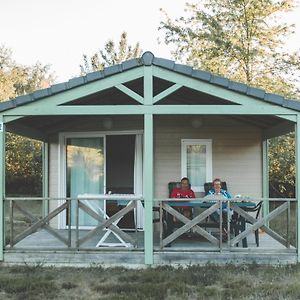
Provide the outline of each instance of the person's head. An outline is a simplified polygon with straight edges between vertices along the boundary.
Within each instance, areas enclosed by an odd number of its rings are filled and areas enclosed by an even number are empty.
[[[184,190],[188,190],[189,188],[189,183],[190,185],[189,180],[187,177],[183,177],[181,180],[181,189]]]
[[[213,187],[216,192],[220,192],[221,188],[221,179],[217,178],[215,179],[214,179],[212,183]]]

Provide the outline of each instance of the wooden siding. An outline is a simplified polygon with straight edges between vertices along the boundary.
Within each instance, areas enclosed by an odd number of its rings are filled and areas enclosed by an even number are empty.
[[[159,198],[168,196],[167,183],[171,181],[178,181],[181,176],[181,139],[212,139],[212,162],[213,170],[212,174],[213,178],[218,177],[227,182],[228,188],[233,195],[237,194],[248,195],[254,197],[262,197],[261,150],[261,130],[252,126],[247,126],[241,123],[228,118],[217,117],[203,118],[203,126],[198,129],[193,128],[191,124],[191,118],[185,117],[157,117],[155,120],[155,130],[154,134],[155,138],[155,196]]]
[[[213,177],[219,177],[227,182],[229,190],[232,194],[237,194],[248,195],[254,197],[262,197],[262,192],[261,133],[260,129],[256,127],[247,125],[226,117],[203,117],[203,127],[197,129],[193,128],[190,121],[192,117],[184,116],[157,116],[154,120],[154,127],[155,191],[155,197],[166,197],[168,194],[167,185],[169,181],[178,181],[181,176],[181,139],[212,139],[212,153]],[[50,144],[50,148],[49,187],[50,197],[59,197],[58,188],[58,135],[52,137]],[[113,121],[113,127],[110,131],[125,130],[139,130],[143,129],[143,123],[141,119],[137,117],[112,117]],[[104,130],[102,122],[94,122],[80,123],[76,126],[72,127],[72,131]]]

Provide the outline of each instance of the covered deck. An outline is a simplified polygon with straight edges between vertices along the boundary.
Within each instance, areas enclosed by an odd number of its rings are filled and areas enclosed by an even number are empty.
[[[42,208],[42,201],[51,201],[51,199],[38,200],[6,198],[10,203],[10,214],[15,220],[7,222],[10,226],[10,233],[5,246],[6,263],[20,263],[24,262],[54,264],[88,265],[92,263],[126,265],[141,265],[145,254],[145,231],[134,229],[129,230],[120,228],[116,230],[108,224],[106,228],[101,225],[111,219],[111,224],[120,218],[124,217],[130,211],[128,207],[119,212],[117,217],[112,216],[105,221],[101,215],[88,210],[88,206],[81,204],[77,205],[99,221],[98,228],[80,229],[77,224],[66,229],[54,229],[48,226],[52,219],[59,215],[51,212],[45,217],[35,215],[26,208],[27,202],[36,202]],[[157,224],[160,228],[153,231],[153,256],[157,264],[177,264],[236,263],[249,263],[276,264],[297,263],[296,239],[294,229],[296,217],[295,212],[295,199],[270,199],[272,203],[271,212],[266,216],[254,220],[252,225],[249,221],[244,230],[235,234],[231,229],[232,224],[225,224],[228,228],[228,237],[226,241],[222,240],[222,236],[218,227],[208,228],[204,225],[197,222],[191,236],[186,235],[188,228],[181,232],[183,225],[172,233],[174,236],[169,246],[163,243],[171,236],[164,236],[164,230],[162,224]],[[21,228],[16,228],[16,220],[20,219],[21,215],[27,219],[27,223]],[[191,222],[201,215],[212,213],[209,207],[195,217]],[[62,213],[70,207],[66,206],[58,213]],[[254,229],[258,230],[258,245]],[[161,210],[166,201],[160,201]],[[245,247],[244,242],[245,238],[247,242]],[[211,240],[212,236],[217,242]],[[251,219],[251,214],[247,216]],[[67,200],[66,204],[71,201]]]
[[[300,163],[300,107],[299,103],[239,83],[166,60],[154,57],[152,53],[146,51],[141,59],[133,60],[92,73],[13,100],[0,105],[2,130],[0,134],[0,167],[5,170],[5,131],[44,141],[43,156],[43,197],[34,199],[8,197],[5,193],[5,172],[0,172],[0,210],[3,217],[0,223],[0,259],[6,263],[41,262],[52,264],[82,263],[111,264],[188,264],[257,262],[262,263],[294,263],[300,260],[298,252],[300,245],[299,233],[300,223],[299,195],[300,185],[299,177]],[[59,187],[58,182],[66,181],[65,164],[60,168],[58,160],[63,154],[64,140],[60,140],[60,134],[84,132],[104,137],[112,132],[111,121],[115,130],[141,135],[140,151],[143,156],[141,190],[132,194],[141,198],[144,210],[143,229],[130,231],[120,229],[114,222],[137,207],[135,200],[132,205],[107,218],[84,205],[80,206],[78,197],[67,197],[66,189]],[[263,211],[256,219],[253,215],[243,216],[247,221],[244,229],[223,243],[217,230],[208,231],[199,225],[198,219],[188,225],[185,219],[181,220],[185,227],[165,241],[162,222],[163,212],[169,209],[162,204],[168,200],[167,182],[180,179],[180,156],[191,139],[202,139],[208,150],[213,144],[210,178],[220,174],[230,184],[231,192],[237,194],[241,189],[245,195],[254,192],[248,201],[262,201]],[[296,138],[296,199],[270,199],[268,173],[268,139],[294,131]],[[130,246],[95,247],[108,230],[112,230]],[[74,217],[72,207],[76,207],[98,222],[93,228],[82,230],[78,218]],[[184,238],[185,230],[193,227],[197,229],[192,238]],[[40,208],[38,213],[31,210],[30,201],[39,201]],[[208,208],[198,214],[201,220],[213,212]],[[21,214],[24,228],[18,230],[17,214]],[[254,234],[257,230],[259,237],[259,246],[255,243]],[[111,234],[105,242],[115,243]],[[244,238],[249,242],[246,248],[241,245]],[[64,230],[58,219],[63,214]],[[203,192],[200,188],[197,196],[204,197]],[[172,247],[166,247],[172,239]],[[239,216],[244,213],[237,210]],[[55,149],[57,157],[53,155]]]

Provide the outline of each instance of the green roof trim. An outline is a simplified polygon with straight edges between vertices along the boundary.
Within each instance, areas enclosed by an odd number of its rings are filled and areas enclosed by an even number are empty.
[[[107,67],[103,70],[90,73],[84,76],[73,78],[66,82],[56,84],[49,87],[49,88],[38,90],[30,94],[17,97],[14,99],[3,102],[0,103],[0,112],[15,108],[15,107],[25,105],[32,102],[37,101],[55,94],[63,92],[82,85],[114,75],[137,67],[154,65],[171,71],[215,85],[223,87],[241,94],[244,94],[260,100],[294,110],[300,111],[300,101],[287,99],[280,95],[265,92],[264,90],[252,87],[248,85],[230,80],[227,78],[210,73],[205,71],[194,69],[188,65],[178,64],[171,60],[155,57],[151,52],[147,51],[140,58],[128,60],[120,64]]]

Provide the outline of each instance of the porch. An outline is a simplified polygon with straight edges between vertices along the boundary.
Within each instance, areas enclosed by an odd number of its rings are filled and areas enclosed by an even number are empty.
[[[42,201],[57,201],[57,199],[17,199],[7,198],[5,202],[10,202],[10,211],[9,215],[12,219],[7,218],[6,227],[8,231],[5,248],[5,263],[42,263],[48,265],[54,264],[89,265],[94,263],[104,265],[142,265],[145,254],[144,238],[144,230],[122,229],[118,231],[113,231],[103,240],[110,228],[99,225],[101,230],[89,229],[80,229],[77,223],[75,227],[70,226],[66,229],[56,229],[49,227],[51,220],[59,215],[52,212],[42,218]],[[247,224],[245,230],[249,231],[246,236],[247,242],[246,249],[241,241],[234,244],[230,243],[238,237],[229,233],[227,241],[222,241],[218,228],[210,229],[201,226],[205,234],[199,234],[195,231],[192,237],[187,237],[184,233],[173,239],[171,247],[163,247],[162,240],[163,231],[153,229],[153,256],[156,264],[181,264],[232,263],[236,264],[240,263],[285,264],[296,263],[297,259],[296,238],[294,229],[296,217],[295,212],[295,199],[263,199],[271,204],[269,216],[265,216],[265,222],[261,222],[258,233],[259,245],[257,245],[254,230],[249,230],[251,224]],[[81,208],[98,220],[101,216],[89,211],[87,206],[79,204]],[[113,232],[117,233],[128,242],[126,235],[133,243],[129,245],[120,243],[120,239]],[[220,241],[217,245],[205,238],[206,234],[210,234]],[[114,221],[125,216],[131,209],[127,209],[116,217],[110,216]],[[16,226],[20,220],[26,221],[22,228]],[[70,207],[66,205],[59,213],[67,212]],[[262,216],[254,222],[264,221]],[[78,198],[72,201],[79,203]],[[29,201],[35,203],[28,206]],[[99,245],[102,239],[105,243]],[[270,223],[266,227],[264,223]]]
[[[8,262],[40,259],[47,262],[77,259],[97,263],[122,263],[150,264],[159,263],[252,262],[268,261],[272,263],[299,262],[300,209],[298,204],[300,184],[298,177],[300,166],[300,110],[299,103],[223,78],[166,60],[153,57],[152,53],[146,52],[140,60],[134,60],[60,84],[32,94],[19,97],[0,106],[1,115],[0,148],[0,196],[0,211],[3,218],[0,223],[1,260]],[[194,223],[198,236],[189,241],[173,235],[171,248],[165,248],[168,241],[162,242],[162,228],[152,221],[161,217],[153,207],[159,207],[161,202],[168,200],[167,183],[176,180],[183,176],[189,176],[199,201],[204,197],[203,183],[219,177],[227,181],[230,192],[234,195],[248,196],[248,200],[263,200],[263,211],[256,221],[249,214],[247,226],[244,230],[224,244],[215,232],[203,233],[203,228]],[[15,232],[13,205],[26,200],[8,198],[5,193],[5,131],[44,141],[43,156],[43,197],[32,201],[40,201],[40,212],[37,216],[27,211],[22,213],[30,224],[23,232]],[[268,174],[268,139],[295,131],[296,140],[296,199],[269,199]],[[76,215],[78,194],[89,193],[101,195],[105,198],[109,192],[141,196],[143,204],[138,228],[131,232],[122,231],[114,222],[119,219],[121,209],[107,219],[87,206],[82,206],[86,219]],[[123,161],[130,162],[130,167],[106,166],[106,154],[125,149],[111,137],[117,135],[131,135],[131,144]],[[111,230],[123,238],[125,244],[133,245],[122,250],[118,247],[95,247],[95,242],[103,237],[103,230]],[[253,245],[253,233],[259,229],[260,246]],[[123,179],[109,178],[108,169],[117,176],[122,172]],[[241,247],[241,240],[247,236],[248,248]],[[286,218],[276,224],[275,219],[285,214]],[[87,231],[81,230],[80,225],[91,226]],[[4,210],[8,202],[11,209]],[[8,216],[11,222],[5,226]],[[136,205],[127,210],[138,209]],[[126,180],[126,186],[119,185]],[[210,242],[203,240],[203,234]],[[117,160],[108,158],[111,163]],[[74,163],[76,157],[78,164]]]

